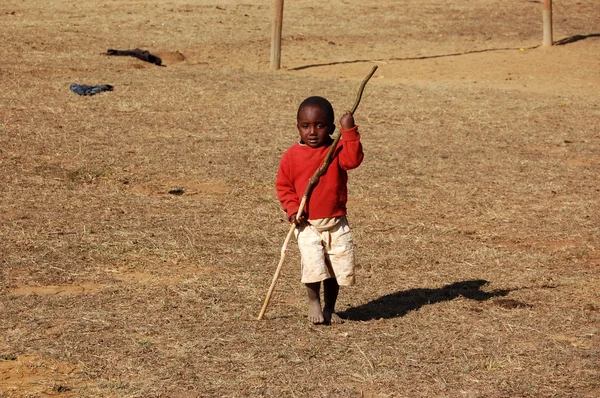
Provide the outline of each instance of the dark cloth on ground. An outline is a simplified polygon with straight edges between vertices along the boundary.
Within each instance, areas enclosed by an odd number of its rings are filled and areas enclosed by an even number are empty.
[[[147,62],[153,63],[160,66],[162,62],[161,58],[158,57],[145,50],[137,48],[132,50],[122,50],[108,49],[106,55],[121,56],[132,56]]]
[[[97,85],[93,86],[87,85],[82,85],[74,83],[70,85],[70,90],[75,93],[80,95],[89,96],[105,91],[113,91],[113,86],[109,85]]]

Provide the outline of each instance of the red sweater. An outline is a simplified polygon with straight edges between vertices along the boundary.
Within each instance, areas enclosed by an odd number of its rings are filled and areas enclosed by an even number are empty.
[[[310,195],[303,213],[309,219],[317,219],[345,215],[346,211],[348,170],[358,167],[363,159],[363,154],[358,127],[356,126],[351,129],[341,131],[341,138],[333,155],[331,163]],[[288,218],[297,213],[302,197],[310,179],[316,171],[322,164],[331,144],[316,148],[312,148],[304,144],[296,143],[285,152],[281,159],[276,181],[277,195]]]

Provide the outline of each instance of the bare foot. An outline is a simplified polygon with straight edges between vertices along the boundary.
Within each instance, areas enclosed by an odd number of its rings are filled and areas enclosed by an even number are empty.
[[[330,312],[325,309],[323,312],[323,315],[326,323],[331,324],[341,324],[345,321],[341,318],[334,312]]]
[[[325,319],[322,312],[319,301],[310,301],[309,303],[308,320],[314,324],[319,324],[324,323]]]
[[[315,282],[306,284],[307,290],[309,308],[308,315],[308,320],[314,324],[319,324],[325,321],[321,307],[320,296],[319,297],[321,282]]]
[[[340,324],[344,323],[344,320],[337,315],[336,313],[332,313],[331,315],[330,324]]]

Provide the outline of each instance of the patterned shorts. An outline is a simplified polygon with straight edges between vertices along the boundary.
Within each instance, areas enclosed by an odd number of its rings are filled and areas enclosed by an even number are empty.
[[[310,220],[310,224],[304,225],[296,229],[296,236],[301,257],[301,283],[313,283],[336,277],[339,286],[353,286],[355,282],[355,266],[356,262],[352,234],[345,216],[315,220]]]

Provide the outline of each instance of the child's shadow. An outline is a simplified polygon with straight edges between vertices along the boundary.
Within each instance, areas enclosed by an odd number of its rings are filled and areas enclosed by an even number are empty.
[[[480,301],[484,301],[494,297],[507,295],[511,290],[496,290],[488,292],[479,289],[489,282],[482,280],[469,280],[454,283],[435,289],[418,288],[405,291],[401,291],[383,296],[360,306],[350,308],[337,314],[343,319],[364,321],[383,318],[386,319],[398,317],[402,317],[409,312],[420,308],[425,305],[452,300],[460,296],[470,299]]]

